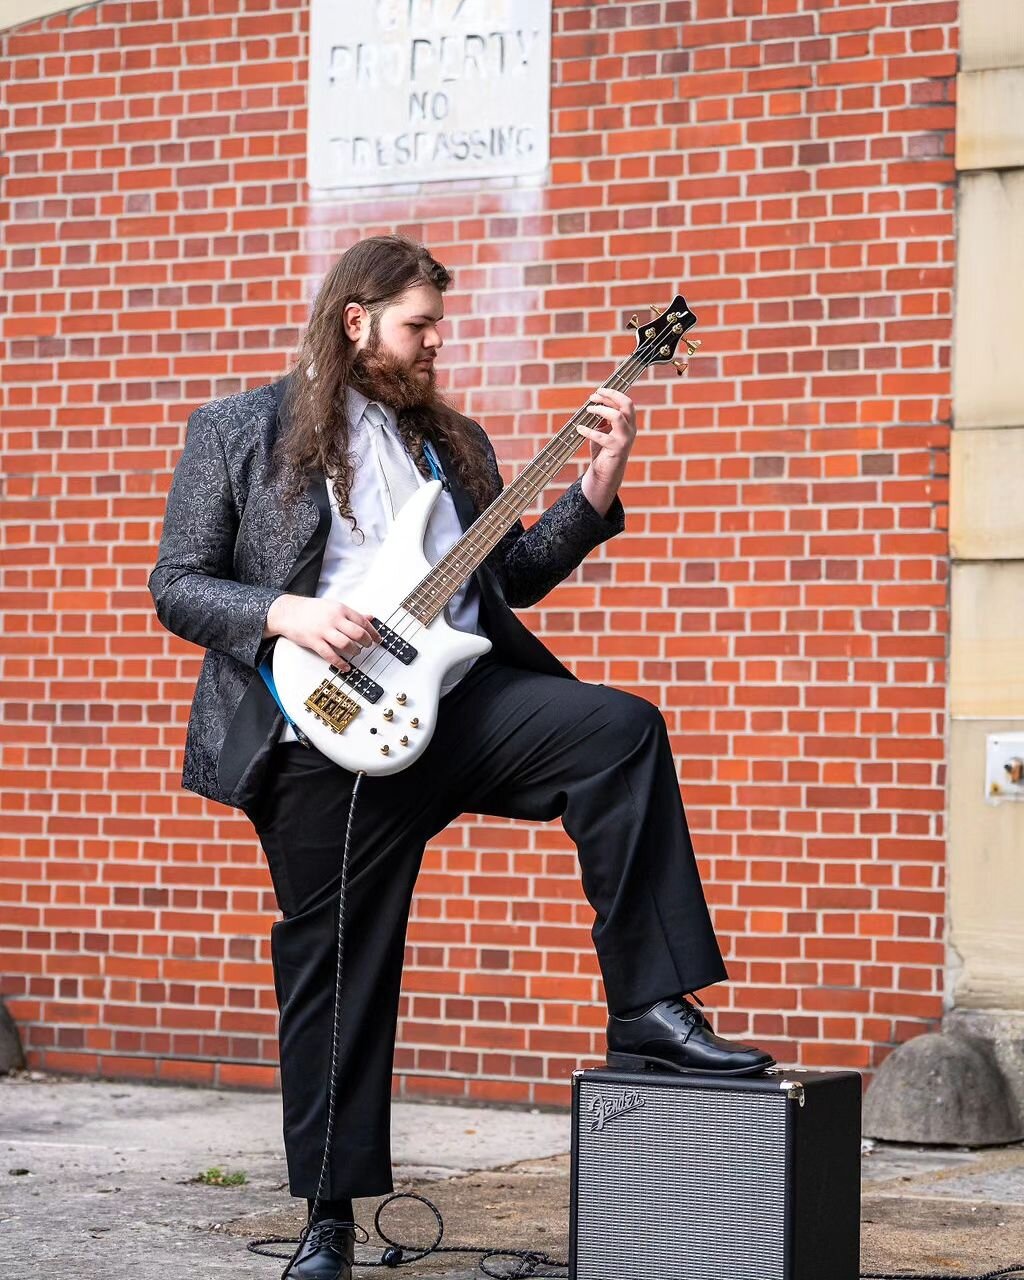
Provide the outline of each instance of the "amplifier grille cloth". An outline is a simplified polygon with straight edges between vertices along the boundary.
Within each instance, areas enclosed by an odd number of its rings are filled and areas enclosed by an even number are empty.
[[[784,1094],[663,1086],[625,1088],[620,1084],[579,1081],[576,1280],[784,1280],[787,1100]],[[631,1094],[644,1098],[643,1104],[613,1115],[608,1105]],[[602,1111],[608,1114],[598,1130]]]

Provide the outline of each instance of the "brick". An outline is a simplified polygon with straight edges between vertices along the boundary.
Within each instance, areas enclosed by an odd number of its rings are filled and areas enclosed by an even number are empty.
[[[198,10],[161,23],[151,8],[102,5],[87,26],[54,19],[0,34],[7,105],[4,315],[0,319],[7,587],[0,891],[9,992],[35,1068],[252,1087],[278,1087],[267,935],[275,904],[263,858],[246,822],[178,790],[181,743],[199,655],[158,628],[145,591],[168,480],[192,406],[279,375],[299,338],[307,298],[337,243],[393,226],[421,237],[456,269],[446,362],[454,402],[487,425],[510,479],[626,349],[622,319],[682,287],[705,342],[686,382],[651,374],[640,387],[641,431],[625,480],[626,531],[523,618],[587,680],[624,686],[663,709],[699,858],[734,981],[716,993],[726,1034],[755,1035],[792,1062],[874,1069],[889,1047],[941,1018],[945,660],[956,6],[949,0],[882,5],[744,0],[595,6],[569,0],[555,14],[553,166],[541,188],[445,189],[318,203],[315,224],[293,168],[304,156],[305,16],[298,8],[233,16]],[[573,847],[560,826],[466,816],[428,848],[410,923],[395,1092],[564,1106],[570,1069],[600,1056],[604,1004]],[[566,466],[543,503],[581,471]]]

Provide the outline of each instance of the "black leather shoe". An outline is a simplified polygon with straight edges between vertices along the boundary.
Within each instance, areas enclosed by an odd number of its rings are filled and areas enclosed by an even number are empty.
[[[325,1218],[312,1226],[300,1252],[286,1272],[288,1280],[351,1280],[355,1238],[354,1223]]]
[[[607,1066],[620,1070],[641,1071],[666,1070],[685,1073],[711,1073],[730,1076],[755,1075],[774,1065],[776,1061],[767,1052],[750,1045],[728,1041],[716,1035],[704,1014],[684,998],[659,1000],[644,1012],[632,1017],[609,1016]]]

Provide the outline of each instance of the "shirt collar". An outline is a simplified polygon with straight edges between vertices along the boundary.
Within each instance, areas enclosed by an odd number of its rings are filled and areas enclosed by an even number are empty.
[[[367,406],[371,401],[361,393],[350,386],[346,386],[346,410],[351,427],[357,426],[363,415]],[[388,424],[392,431],[397,431],[397,414],[391,406],[375,401],[385,416]]]

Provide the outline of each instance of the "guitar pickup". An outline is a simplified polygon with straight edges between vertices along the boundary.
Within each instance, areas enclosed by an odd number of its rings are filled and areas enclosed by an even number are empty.
[[[417,650],[405,641],[392,629],[388,627],[374,616],[369,620],[381,636],[381,647],[405,665],[409,665],[418,654]]]
[[[341,691],[330,679],[325,679],[305,701],[304,706],[319,720],[335,733],[342,733],[360,711],[359,703]]]
[[[329,670],[338,678],[350,686],[353,690],[372,704],[376,704],[383,695],[384,689],[363,672],[354,666],[344,671],[336,666],[332,665]]]

